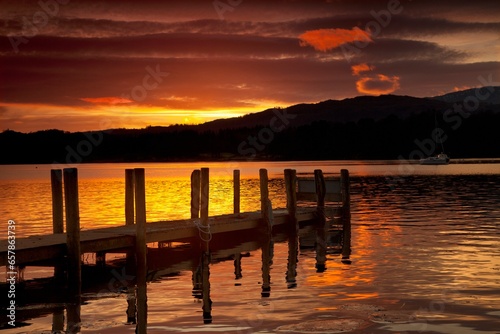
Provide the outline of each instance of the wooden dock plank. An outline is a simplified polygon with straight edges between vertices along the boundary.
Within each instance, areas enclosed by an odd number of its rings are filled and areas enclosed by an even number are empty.
[[[65,234],[60,234],[40,235],[16,239],[16,264],[24,264],[63,257],[67,251]],[[123,225],[119,226],[88,230],[82,230],[80,234],[81,253],[108,251],[133,247],[135,243],[135,225]],[[146,224],[146,239],[147,243],[163,241],[173,241],[197,236],[199,231],[196,225],[200,221],[191,219],[154,222]],[[215,216],[209,218],[210,231],[212,234],[237,231],[255,228],[262,225],[262,217],[260,212],[248,212],[244,213],[230,214]],[[316,208],[300,208],[297,213],[298,222],[310,221],[316,218]],[[289,220],[287,209],[274,209],[274,225],[286,224]],[[0,240],[0,266],[7,265],[7,240]]]

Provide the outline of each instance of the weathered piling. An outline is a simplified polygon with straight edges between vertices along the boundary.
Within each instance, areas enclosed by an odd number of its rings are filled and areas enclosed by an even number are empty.
[[[265,227],[268,231],[272,231],[273,219],[272,204],[269,198],[268,181],[268,175],[266,169],[259,169],[260,185],[261,209],[262,218]]]
[[[316,263],[315,265],[317,272],[324,272],[326,268],[326,255],[327,243],[326,239],[327,233],[326,217],[325,208],[326,184],[322,171],[318,169],[314,171],[316,191],[317,203],[317,208],[318,220],[316,228]]]
[[[203,240],[206,241],[205,246],[205,251],[208,251],[208,246],[209,248],[208,242],[210,238],[210,228],[208,223],[209,213],[209,168],[201,168],[201,176],[200,181],[201,179],[200,185],[201,189],[200,198],[200,221],[202,230]]]
[[[136,216],[136,264],[137,286],[137,325],[136,329],[138,334],[143,334],[147,333],[147,288],[146,283],[147,269],[146,254],[147,256],[146,233],[146,209],[145,186],[145,172],[143,168],[134,168],[135,192]]]
[[[62,170],[51,169],[51,178],[52,200],[52,207],[53,229],[53,233],[64,233],[63,198]]]
[[[126,225],[134,225],[135,218],[134,201],[134,169],[126,169],[125,172],[125,219]]]
[[[134,198],[135,194],[135,189],[134,182],[135,184],[134,175],[134,169],[126,169],[125,172],[125,224],[130,226],[135,224],[135,202]],[[126,271],[131,274],[135,269],[135,250],[131,249],[126,252]]]
[[[240,212],[240,170],[233,170],[233,214],[239,214]],[[235,253],[234,256],[234,269],[235,279],[241,279],[242,277],[241,257],[241,253]]]
[[[233,208],[234,208],[233,212],[236,214],[240,213],[240,171],[238,170],[234,170],[233,173]]]
[[[268,174],[266,169],[259,169],[260,184],[261,206],[261,213],[264,227],[266,231],[266,238],[261,249],[262,251],[261,255],[262,265],[262,286],[261,297],[270,297],[271,285],[270,269],[272,262],[273,244],[272,237],[273,215],[272,204],[269,198],[268,179]]]
[[[102,268],[104,268],[106,264],[106,252],[102,252],[104,251],[100,252],[96,252],[95,254],[96,258],[96,266]]]
[[[80,237],[80,224],[79,209],[78,186],[78,172],[76,168],[66,168],[63,170],[64,182],[64,193],[66,217],[66,226],[67,262],[68,260],[67,269],[68,290],[70,298],[75,298],[79,303],[81,292],[81,260]]]
[[[51,169],[51,181],[52,203],[52,211],[53,233],[56,234],[60,233],[64,233],[64,207],[63,200],[64,202],[63,193],[63,177],[62,170],[58,169]],[[56,263],[54,267],[54,278],[58,281],[64,281],[64,265],[59,260],[59,263]]]
[[[297,217],[296,218],[297,211],[297,201],[296,188],[297,182],[296,171],[292,169],[285,169],[284,172],[285,180],[286,196],[287,202],[286,206],[289,216],[290,228],[294,230],[298,230]]]
[[[351,263],[349,259],[351,252],[351,224],[350,201],[350,184],[349,173],[347,169],[342,169],[341,172],[342,203],[342,209],[341,207],[342,215],[343,235],[342,258],[342,262],[347,264]]]
[[[65,333],[72,334],[77,334],[81,332],[81,307],[80,303],[70,303],[66,305],[67,309],[67,328]]]
[[[137,311],[136,304],[136,299],[135,288],[131,287],[127,287],[127,308],[126,312],[127,318],[127,323],[130,324],[136,324],[136,315]]]
[[[62,307],[57,309],[53,312],[52,319],[52,333],[62,333],[64,330],[64,308]]]
[[[297,217],[297,197],[296,192],[297,182],[296,171],[292,169],[285,169],[284,173],[285,175],[285,184],[287,200],[287,208],[289,215],[289,227],[288,250],[288,262],[286,275],[286,279],[288,288],[292,288],[296,287],[296,268],[298,260],[298,229],[299,229]]]
[[[209,212],[209,168],[201,168],[200,187],[201,187],[200,202],[200,224],[199,228],[201,228],[200,234],[204,242],[202,245],[202,257],[201,261],[202,267],[202,294],[203,304],[202,308],[203,312],[203,320],[205,324],[212,323],[210,291],[210,284],[209,279],[210,273],[209,269],[210,261],[210,249],[209,244],[211,237],[210,227],[208,222]]]
[[[191,219],[195,219],[200,217],[200,190],[201,192],[200,186],[201,178],[200,174],[200,170],[194,170],[191,175],[191,209]]]

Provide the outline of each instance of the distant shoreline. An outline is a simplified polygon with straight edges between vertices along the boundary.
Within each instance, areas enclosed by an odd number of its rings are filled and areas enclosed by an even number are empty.
[[[316,160],[295,160],[273,159],[222,159],[214,159],[201,158],[197,159],[177,159],[165,160],[121,161],[95,161],[76,163],[52,163],[52,165],[77,165],[86,164],[84,165],[99,164],[149,163],[184,163],[207,162],[225,162],[229,163],[234,162],[274,162],[297,161],[320,161],[341,162],[350,164],[391,165],[404,164],[402,163],[413,164],[420,164],[418,160],[381,159],[338,159]],[[500,158],[466,158],[454,159],[452,158],[448,164],[500,164]],[[51,165],[50,163],[42,163],[33,162],[29,163],[15,163],[11,164],[7,163],[0,163],[0,166],[19,165]]]

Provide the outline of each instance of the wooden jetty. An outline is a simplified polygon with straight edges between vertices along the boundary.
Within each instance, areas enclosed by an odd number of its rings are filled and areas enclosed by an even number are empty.
[[[191,175],[191,218],[181,220],[146,222],[145,170],[141,168],[125,170],[125,225],[80,231],[79,218],[78,171],[75,167],[62,170],[51,170],[53,225],[53,234],[34,236],[16,239],[15,256],[16,266],[23,267],[47,263],[55,265],[55,274],[65,278],[70,296],[75,297],[77,303],[81,292],[82,276],[81,271],[82,255],[86,253],[96,253],[96,259],[105,263],[105,253],[126,253],[128,258],[134,264],[136,281],[138,333],[146,333],[146,311],[147,244],[155,242],[165,243],[199,237],[205,264],[203,276],[209,275],[210,250],[209,241],[212,236],[222,233],[240,231],[259,228],[271,235],[274,229],[281,227],[296,234],[299,228],[306,225],[322,226],[324,231],[327,227],[326,216],[334,217],[334,223],[343,236],[342,256],[344,261],[348,261],[350,252],[350,205],[349,174],[347,170],[341,170],[340,177],[324,177],[321,170],[314,170],[314,177],[297,177],[295,170],[287,169],[284,172],[287,203],[285,208],[273,208],[269,198],[267,169],[261,169],[259,174],[261,211],[240,213],[240,172],[236,169],[233,174],[234,186],[234,213],[209,217],[209,168],[196,169]],[[8,240],[0,240],[0,265],[8,265]],[[211,322],[210,310],[203,308],[204,322]],[[209,295],[203,295],[204,305],[211,305]],[[300,206],[300,201],[310,201],[308,206]],[[267,293],[263,284],[263,297]],[[202,279],[208,283],[208,276]],[[263,249],[263,263],[265,254]]]

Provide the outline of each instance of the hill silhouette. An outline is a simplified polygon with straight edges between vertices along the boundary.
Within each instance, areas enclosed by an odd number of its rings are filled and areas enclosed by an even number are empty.
[[[436,97],[426,98],[393,95],[363,96],[341,100],[331,100],[310,104],[300,104],[284,108],[274,108],[239,117],[217,120],[198,125],[180,125],[148,127],[144,129],[112,129],[108,130],[70,133],[54,129],[28,133],[21,133],[9,130],[0,133],[1,164],[163,161],[280,159],[284,160],[333,159],[414,159],[434,153],[436,139],[432,133],[437,119],[447,153],[453,158],[482,158],[500,157],[500,132],[496,129],[500,121],[500,87],[484,87],[479,90],[474,89],[451,93]]]

